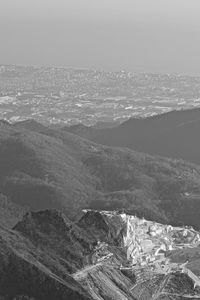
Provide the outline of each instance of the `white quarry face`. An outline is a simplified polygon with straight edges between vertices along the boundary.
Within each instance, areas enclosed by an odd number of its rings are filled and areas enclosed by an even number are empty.
[[[192,228],[182,227],[173,227],[170,225],[165,225],[143,219],[140,219],[135,216],[128,215],[124,213],[120,214],[116,212],[112,212],[102,211],[101,214],[110,219],[115,218],[119,218],[120,223],[125,225],[125,229],[123,235],[123,246],[127,252],[127,259],[132,266],[136,264],[142,266],[152,264],[162,264],[162,268],[163,272],[171,268],[171,263],[169,266],[169,260],[165,255],[167,251],[171,251],[177,249],[181,249],[187,247],[193,248],[200,244],[200,237],[199,233]]]
[[[144,263],[148,264],[150,260],[151,261],[162,260],[167,263],[168,261],[165,257],[165,252],[170,251],[176,249],[180,249],[186,246],[192,247],[196,247],[200,242],[199,233],[192,229],[176,227],[169,226],[149,221],[132,216],[123,214],[119,215],[126,224],[126,233],[123,238],[124,246],[127,250],[127,258],[130,262],[144,265]]]

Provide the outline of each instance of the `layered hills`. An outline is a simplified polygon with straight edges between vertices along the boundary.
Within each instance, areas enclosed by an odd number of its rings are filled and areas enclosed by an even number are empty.
[[[200,222],[199,218],[200,176],[200,167],[189,162],[146,154],[122,147],[113,147],[99,144],[59,128],[48,128],[32,120],[11,125],[4,121],[0,125],[0,300],[55,300],[60,299],[81,300],[169,300],[200,299],[200,281],[199,277],[200,253]],[[178,123],[178,119],[172,115],[170,115],[172,128]],[[155,121],[165,116],[155,117]],[[184,115],[180,115],[181,122]],[[97,132],[94,128],[88,129]],[[164,130],[165,125],[159,129]],[[126,126],[131,120],[122,126]],[[109,130],[117,130],[117,127]]]
[[[132,118],[118,126],[111,128],[97,129],[93,127],[87,127],[82,125],[78,125],[67,128],[67,126],[63,129],[101,144],[112,146],[125,147],[155,155],[159,155],[181,159],[190,161],[199,164],[200,162],[200,157],[199,153],[200,147],[199,135],[200,127],[200,108],[196,109],[176,111],[142,119],[138,119]]]
[[[102,210],[123,210],[128,213],[153,220],[174,225],[190,225],[200,228],[199,213],[200,177],[200,167],[181,160],[157,157],[122,148],[116,148],[100,145],[59,129],[50,129],[33,121],[12,125],[3,123],[0,128],[0,182],[1,202],[12,203],[2,210],[12,217],[14,224],[24,211],[33,210],[35,211],[48,208],[59,209],[72,219],[75,219],[83,207]],[[15,208],[11,208],[13,202]],[[16,215],[12,214],[16,211]]]

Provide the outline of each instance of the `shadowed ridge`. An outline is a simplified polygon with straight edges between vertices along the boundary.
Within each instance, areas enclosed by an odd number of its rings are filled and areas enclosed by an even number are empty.
[[[21,236],[18,232],[4,229],[3,227],[0,227],[0,266],[1,264],[0,273],[0,295],[5,299],[17,299],[20,295],[28,298],[23,298],[25,299],[33,298],[39,300],[71,299],[78,300],[91,300],[91,298],[83,288],[70,276],[65,271],[65,277],[59,277],[55,267],[53,269],[53,261],[48,255],[48,253],[44,253],[36,247],[27,239]]]
[[[23,121],[18,122],[11,124],[16,128],[21,128],[35,132],[36,132],[48,135],[52,133],[54,131],[48,127],[47,127],[33,119],[28,119]]]
[[[198,136],[198,132],[200,131],[200,108],[194,109],[168,112],[163,114],[141,119],[131,118],[117,127],[104,129],[86,128],[68,128],[68,131],[91,140],[98,143],[110,146],[125,147],[154,155],[161,155],[191,161],[191,162],[200,164],[200,155],[199,157],[200,144]]]
[[[78,226],[73,222],[68,219],[64,214],[58,211],[54,210],[46,210],[44,211],[27,213],[23,218],[13,229],[19,232],[24,236],[30,240],[35,246],[39,247],[44,250],[52,256],[59,256],[58,262],[60,262],[60,257],[64,262],[65,266],[70,273],[75,271],[78,269],[83,267],[90,259],[90,254],[92,253],[93,249],[97,243],[97,238],[94,236],[90,236],[89,232]]]
[[[89,232],[91,236],[95,236],[98,240],[106,242],[114,245],[119,246],[122,244],[123,236],[123,232],[125,229],[125,225],[120,217],[121,216],[114,213],[113,214],[98,212],[100,211],[88,210],[82,217],[78,222],[77,224],[88,232]]]
[[[22,206],[17,205],[12,202],[4,195],[0,193],[0,224],[9,228],[11,228],[22,218],[26,211],[26,209],[21,207]]]

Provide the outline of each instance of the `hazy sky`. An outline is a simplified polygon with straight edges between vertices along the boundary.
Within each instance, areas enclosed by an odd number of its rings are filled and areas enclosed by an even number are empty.
[[[111,70],[123,69],[141,71],[196,74],[200,75],[200,0],[0,0],[0,64],[19,64],[50,65],[91,68]]]

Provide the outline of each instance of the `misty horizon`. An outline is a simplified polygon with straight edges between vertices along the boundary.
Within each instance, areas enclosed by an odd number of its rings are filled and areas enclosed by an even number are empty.
[[[125,70],[136,72],[169,73],[192,75],[200,75],[200,64],[198,58],[200,51],[200,22],[198,16],[198,12],[200,8],[200,3],[195,0],[177,0],[163,1],[153,0],[149,3],[145,0],[118,0],[96,1],[88,0],[46,1],[32,1],[18,0],[13,4],[11,0],[0,0],[1,7],[0,16],[0,33],[1,37],[0,64],[49,66],[91,69],[111,71]]]

